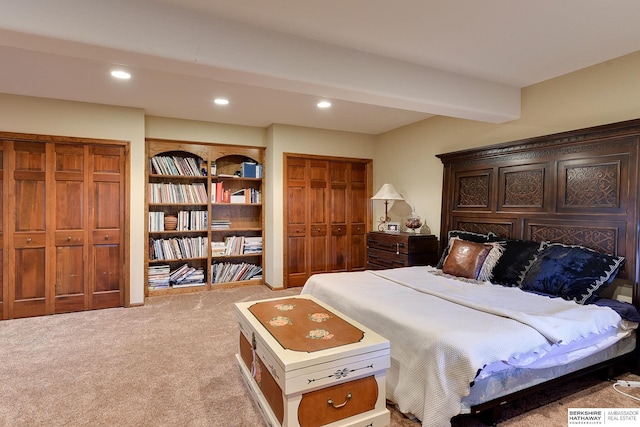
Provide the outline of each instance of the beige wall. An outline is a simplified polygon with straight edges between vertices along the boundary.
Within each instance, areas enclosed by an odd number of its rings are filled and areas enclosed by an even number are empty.
[[[417,213],[424,218],[434,234],[438,235],[440,227],[440,207],[442,192],[442,166],[436,154],[476,147],[632,119],[640,118],[640,51],[582,70],[525,88],[522,92],[522,114],[520,119],[504,124],[489,124],[465,120],[442,117],[436,117],[380,135],[376,147],[375,158],[374,189],[386,182],[392,182],[396,189],[415,204]],[[401,205],[391,209],[392,220],[401,221],[406,214]],[[377,204],[375,213],[380,216],[382,212]]]

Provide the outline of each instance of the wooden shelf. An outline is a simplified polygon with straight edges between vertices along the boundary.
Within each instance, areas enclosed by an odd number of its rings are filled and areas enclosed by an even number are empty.
[[[258,147],[154,139],[148,138],[146,142],[147,162],[147,184],[162,184],[205,184],[207,192],[207,203],[149,203],[149,195],[146,194],[145,230],[149,230],[149,212],[158,212],[175,215],[180,211],[207,211],[208,227],[213,219],[223,219],[231,221],[231,228],[215,228],[194,230],[147,231],[145,250],[145,283],[149,283],[149,268],[165,264],[170,265],[171,270],[185,263],[193,267],[203,269],[205,277],[205,285],[188,287],[150,288],[146,287],[146,295],[150,296],[192,292],[220,288],[264,284],[263,276],[248,280],[219,283],[212,283],[212,266],[217,263],[240,263],[245,262],[259,266],[264,274],[264,253],[217,256],[211,256],[211,241],[218,241],[231,236],[264,237],[264,203],[212,203],[212,192],[217,184],[232,192],[246,188],[263,195],[264,178],[242,177],[211,175],[214,162],[218,174],[233,175],[242,169],[242,162],[251,162],[264,165],[264,148]],[[149,258],[150,250],[150,240],[182,238],[205,237],[209,255],[205,257],[157,260]],[[151,166],[153,156],[161,156],[171,163],[176,156],[179,163],[186,157],[191,165],[196,164],[207,172],[208,176],[159,174]],[[147,185],[147,191],[153,186]],[[163,170],[168,171],[163,163]]]

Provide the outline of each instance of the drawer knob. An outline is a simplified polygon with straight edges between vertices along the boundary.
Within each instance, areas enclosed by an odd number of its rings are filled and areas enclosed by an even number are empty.
[[[345,401],[341,404],[337,404],[339,405],[334,404],[333,399],[328,399],[327,404],[329,405],[327,406],[332,406],[333,408],[338,409],[344,407],[348,402],[351,399],[352,395],[351,393],[347,393]]]

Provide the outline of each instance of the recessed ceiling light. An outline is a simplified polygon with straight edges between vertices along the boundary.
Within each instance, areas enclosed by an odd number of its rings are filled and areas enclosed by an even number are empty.
[[[214,98],[214,103],[218,105],[227,105],[229,104],[229,100],[225,98],[216,98],[215,100]]]
[[[323,109],[331,107],[331,102],[327,101],[321,101],[317,103],[317,107],[319,108],[323,108]]]
[[[125,71],[119,70],[113,70],[115,71],[111,71],[111,75],[115,78],[122,79],[129,79],[131,78],[131,74]]]

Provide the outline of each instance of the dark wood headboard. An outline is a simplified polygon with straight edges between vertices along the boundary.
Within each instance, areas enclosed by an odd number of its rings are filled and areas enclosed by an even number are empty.
[[[626,264],[618,276],[631,282],[634,305],[640,306],[638,247],[638,213],[640,120],[629,121],[438,155],[444,165],[443,198],[441,225],[441,242],[446,242],[447,230],[458,229],[482,233],[493,232],[503,237],[539,241],[550,241],[568,244],[577,244],[607,253],[626,256]]]

